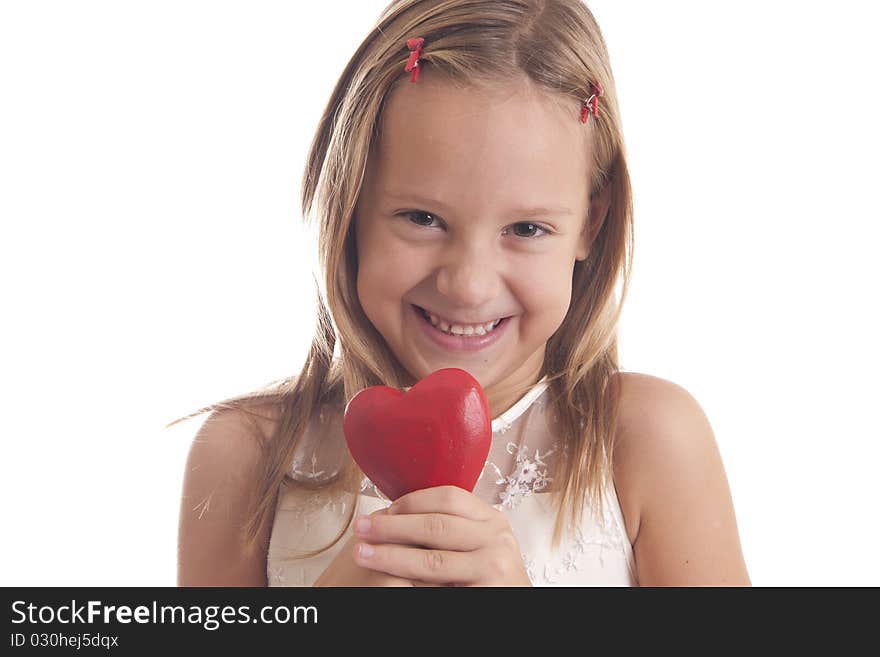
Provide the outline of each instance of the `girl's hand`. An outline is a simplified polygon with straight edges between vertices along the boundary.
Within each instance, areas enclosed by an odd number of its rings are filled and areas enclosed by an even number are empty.
[[[353,560],[352,555],[355,544],[359,540],[357,536],[352,536],[342,548],[334,559],[313,584],[316,587],[399,587],[430,586],[422,582],[416,582],[361,567]],[[367,517],[374,518],[385,513],[387,509],[381,509]]]
[[[354,561],[364,568],[407,580],[458,586],[531,586],[516,539],[505,516],[473,494],[454,486],[440,486],[416,491],[400,497],[383,514],[361,517],[355,524],[355,537],[362,540],[353,549]]]

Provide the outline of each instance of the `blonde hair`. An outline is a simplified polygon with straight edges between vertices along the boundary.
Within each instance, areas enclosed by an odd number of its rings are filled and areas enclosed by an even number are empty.
[[[298,444],[314,412],[323,404],[344,404],[366,386],[381,385],[403,388],[414,383],[362,310],[356,290],[357,262],[352,221],[369,154],[379,139],[382,111],[397,82],[410,79],[404,68],[409,56],[405,40],[415,36],[426,38],[420,62],[448,80],[465,86],[502,84],[525,75],[536,87],[557,98],[587,99],[593,79],[604,88],[598,120],[591,116],[583,130],[592,130],[593,160],[589,183],[591,200],[610,185],[610,206],[586,260],[574,262],[571,305],[560,327],[548,341],[541,375],[547,375],[550,409],[554,412],[565,448],[553,468],[554,498],[558,512],[552,542],[557,546],[567,521],[576,526],[587,502],[602,518],[607,481],[612,475],[618,399],[618,362],[616,329],[631,275],[633,234],[631,188],[625,156],[617,98],[605,42],[591,13],[581,0],[396,0],[389,5],[343,70],[324,112],[310,148],[302,186],[302,212],[307,223],[313,210],[317,221],[319,265],[323,286],[316,280],[317,324],[310,350],[299,375],[248,394],[208,406],[175,422],[212,410],[236,409],[249,413],[248,406],[271,400],[281,411],[270,440],[261,435],[262,461],[253,489],[244,540],[251,549],[273,519],[278,494],[284,485],[306,486],[288,475]],[[346,453],[346,463],[334,480],[322,485],[358,494],[362,473]],[[348,519],[332,543],[303,557],[328,549],[340,541],[356,510],[351,504]],[[617,279],[623,279],[619,302],[614,296]],[[338,339],[341,357],[333,359]]]

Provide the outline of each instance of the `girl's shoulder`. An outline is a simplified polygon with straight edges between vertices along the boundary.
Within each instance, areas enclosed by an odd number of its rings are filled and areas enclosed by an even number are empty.
[[[614,454],[614,479],[629,538],[636,554],[640,582],[658,584],[665,581],[703,583],[749,583],[742,556],[729,486],[712,428],[700,404],[685,388],[668,380],[644,374],[628,372],[619,374],[620,403]]]
[[[645,497],[646,470],[652,466],[644,457],[645,451],[638,448],[640,441],[645,441],[650,433],[651,418],[661,412],[664,406],[668,407],[668,399],[681,388],[670,381],[642,373],[620,371],[615,376],[619,387],[615,390],[619,393],[618,419],[614,447],[614,481],[630,544],[635,545],[639,531],[642,501]]]
[[[246,549],[241,540],[241,530],[249,521],[248,501],[255,481],[261,470],[262,442],[255,432],[270,436],[272,429],[272,409],[261,404],[242,409],[233,408],[213,411],[203,422],[193,439],[186,461],[183,479],[178,537],[178,585],[183,586],[265,586],[265,555]],[[268,541],[268,530],[264,529],[257,538],[257,545]]]

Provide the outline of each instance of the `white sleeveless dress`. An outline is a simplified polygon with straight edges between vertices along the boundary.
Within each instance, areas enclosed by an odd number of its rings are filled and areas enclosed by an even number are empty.
[[[595,514],[587,504],[579,526],[565,533],[557,549],[550,548],[557,511],[550,502],[551,479],[548,467],[561,444],[552,433],[545,410],[546,379],[542,379],[510,408],[492,421],[492,444],[486,464],[473,493],[505,514],[517,539],[529,578],[534,586],[638,586],[635,563],[612,477],[608,477],[603,518],[598,522]],[[278,498],[267,560],[267,578],[270,586],[311,586],[352,536],[351,526],[332,548],[308,558],[295,558],[300,554],[319,548],[329,543],[341,529],[354,498],[352,494],[288,486]],[[341,411],[325,406],[307,429],[291,468],[291,476],[298,481],[314,483],[329,479],[337,471],[345,445]],[[391,504],[368,479],[364,478],[360,493],[357,497],[357,514],[367,514]]]

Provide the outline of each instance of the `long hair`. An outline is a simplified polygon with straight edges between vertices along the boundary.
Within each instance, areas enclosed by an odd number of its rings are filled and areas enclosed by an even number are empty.
[[[271,384],[263,389],[208,406],[175,422],[206,412],[234,408],[249,414],[257,402],[273,402],[278,413],[271,438],[261,435],[262,461],[253,488],[244,540],[253,549],[261,532],[273,521],[276,501],[283,485],[305,486],[288,475],[298,444],[313,414],[323,403],[344,404],[366,386],[383,385],[400,388],[414,384],[360,306],[356,286],[358,266],[352,219],[363,181],[368,156],[380,137],[382,112],[396,84],[409,77],[404,68],[409,56],[406,40],[417,35],[426,39],[419,63],[459,85],[494,85],[525,76],[539,89],[553,97],[579,101],[589,96],[591,80],[599,81],[604,90],[599,118],[591,117],[583,129],[592,131],[593,158],[589,186],[591,200],[610,185],[610,206],[586,260],[574,262],[571,303],[562,324],[547,343],[542,371],[549,381],[549,409],[555,414],[564,449],[552,468],[557,519],[551,542],[556,546],[566,525],[576,525],[587,504],[602,517],[607,479],[612,476],[618,393],[617,326],[631,275],[633,234],[632,199],[615,87],[606,46],[597,23],[582,0],[395,0],[386,8],[343,70],[320,120],[309,150],[302,186],[303,221],[317,223],[319,277],[316,283],[317,326],[300,375]],[[362,474],[348,454],[337,477],[320,485],[358,493]],[[347,520],[333,541],[311,555],[337,544],[352,521],[356,506],[350,505]],[[619,300],[615,294],[618,280],[622,283]]]

